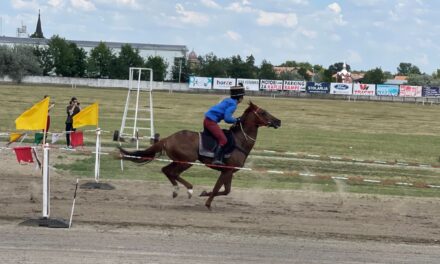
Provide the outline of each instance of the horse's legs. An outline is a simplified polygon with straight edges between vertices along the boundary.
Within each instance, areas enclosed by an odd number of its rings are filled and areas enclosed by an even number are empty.
[[[177,197],[178,195],[178,181],[182,184],[187,188],[189,197],[190,199],[192,195],[193,190],[192,192],[193,187],[192,184],[181,178],[180,175],[182,172],[186,170],[192,166],[191,164],[185,164],[173,162],[168,165],[162,168],[162,171],[167,177],[170,181],[174,187],[173,194],[173,198]]]
[[[211,208],[211,204],[215,196],[222,195],[227,195],[230,191],[231,187],[232,175],[233,175],[232,171],[228,170],[226,171],[222,171],[213,189],[209,194],[209,198],[205,201],[205,206],[209,209]],[[225,185],[225,189],[223,192],[219,192],[220,189],[222,185]]]

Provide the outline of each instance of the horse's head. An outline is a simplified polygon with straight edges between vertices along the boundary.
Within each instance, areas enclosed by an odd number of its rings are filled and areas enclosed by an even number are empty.
[[[254,115],[255,117],[255,124],[258,126],[265,126],[272,127],[276,129],[281,126],[281,120],[278,119],[272,115],[267,111],[261,108],[254,104],[250,101],[249,103],[249,107],[247,108],[245,112],[249,115]]]

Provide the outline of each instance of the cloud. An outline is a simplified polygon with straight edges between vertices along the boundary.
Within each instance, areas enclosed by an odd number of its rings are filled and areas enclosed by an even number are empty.
[[[331,4],[330,4],[327,6],[329,10],[335,14],[336,16],[334,20],[337,25],[345,25],[347,22],[343,19],[342,10],[341,6],[337,3],[335,2]]]
[[[234,41],[237,41],[241,39],[241,35],[239,33],[229,30],[224,34],[228,37],[228,38]]]
[[[332,11],[337,14],[341,13],[342,10],[339,4],[335,2],[333,3],[328,5],[328,8]]]
[[[176,4],[175,9],[176,7],[176,12],[180,15],[179,19],[180,21],[185,23],[198,25],[202,25],[210,21],[208,16],[201,13],[190,11],[185,10],[183,6],[180,4]]]
[[[213,0],[201,0],[201,2],[204,6],[215,9],[221,9],[221,6],[218,4]]]
[[[364,61],[363,60],[360,54],[356,51],[352,50],[348,50],[347,53],[347,62],[349,62],[351,64],[360,64]]]
[[[308,5],[309,3],[309,1],[307,0],[292,0],[288,1],[291,2],[293,4],[304,5]]]
[[[271,12],[259,11],[257,22],[260,25],[264,26],[268,26],[277,25],[289,28],[291,28],[295,27],[298,23],[298,19],[296,14],[294,13],[279,13]]]
[[[62,7],[64,4],[64,0],[49,0],[48,3],[48,5],[52,6],[50,7],[58,8]]]
[[[36,0],[29,1],[19,0],[11,0],[12,6],[15,9],[30,9],[34,10],[38,9],[38,5],[39,6]]]
[[[78,9],[85,11],[92,11],[96,9],[95,5],[89,0],[70,0],[71,5],[75,8]]]
[[[315,39],[317,36],[318,35],[316,31],[312,30],[308,30],[303,28],[300,28],[298,31],[304,36],[310,39]]]
[[[237,13],[248,13],[256,11],[251,7],[249,2],[245,0],[241,1],[243,2],[235,2],[230,4],[226,9]]]

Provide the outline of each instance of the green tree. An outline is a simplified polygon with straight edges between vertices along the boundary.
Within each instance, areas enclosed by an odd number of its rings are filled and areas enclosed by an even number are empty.
[[[50,74],[53,71],[54,67],[53,63],[53,59],[50,52],[49,51],[48,47],[42,47],[36,46],[34,49],[34,54],[37,58],[41,68],[42,68],[42,74],[46,76]]]
[[[401,62],[397,68],[397,71],[399,75],[409,76],[411,74],[421,74],[420,69],[416,66],[409,63]]]
[[[88,59],[88,76],[96,78],[108,78],[110,75],[112,63],[114,59],[114,55],[109,47],[105,43],[101,42],[98,46],[94,48],[90,51],[90,55]]]
[[[276,79],[277,77],[276,73],[274,70],[273,65],[269,62],[265,60],[263,60],[260,67],[258,75],[258,78],[263,79]]]
[[[339,63],[335,63],[329,66],[328,69],[330,71],[331,75],[333,75],[342,70],[343,68],[344,63],[342,62],[337,62]],[[346,69],[347,71],[351,71],[351,69],[350,65],[346,64]]]
[[[168,64],[162,57],[158,56],[149,56],[145,64],[146,68],[151,68],[153,71],[153,80],[156,81],[164,81],[167,73]]]
[[[40,75],[42,72],[38,59],[35,55],[33,47],[25,46],[18,45],[11,48],[6,46],[0,46],[0,76],[9,76],[13,80],[17,82],[21,82],[24,77],[28,75]]]
[[[175,82],[179,82],[180,78],[180,82],[184,82],[184,83],[188,82],[189,78],[190,69],[186,57],[176,57],[173,64],[172,69],[172,80]]]
[[[205,57],[200,57],[200,65],[198,71],[195,72],[197,75],[209,77],[228,77],[228,73],[227,72],[228,66],[230,63],[228,59],[220,59],[215,55],[213,53],[209,53],[204,56]]]
[[[73,64],[71,68],[71,77],[84,77],[86,72],[87,66],[87,55],[86,51],[82,48],[80,48],[74,43],[70,43],[69,46],[73,54]]]
[[[55,35],[48,41],[48,48],[47,52],[51,55],[46,58],[53,60],[47,65],[53,65],[53,70],[57,75],[62,76],[72,76],[72,74],[75,62],[74,52],[69,43],[65,39]]]
[[[365,74],[363,79],[363,83],[380,84],[384,83],[386,80],[385,74],[384,73],[381,68],[376,68],[374,69],[368,70]]]
[[[121,50],[118,56],[114,58],[114,61],[112,65],[111,74],[111,78],[120,79],[129,79],[129,67],[142,67],[145,63],[144,59],[140,55],[139,49],[135,49],[129,44],[125,44],[121,46]]]

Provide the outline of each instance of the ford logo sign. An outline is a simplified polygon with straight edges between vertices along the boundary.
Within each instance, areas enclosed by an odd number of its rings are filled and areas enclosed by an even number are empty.
[[[348,85],[342,84],[338,84],[334,86],[335,89],[340,90],[345,90],[349,89]]]

